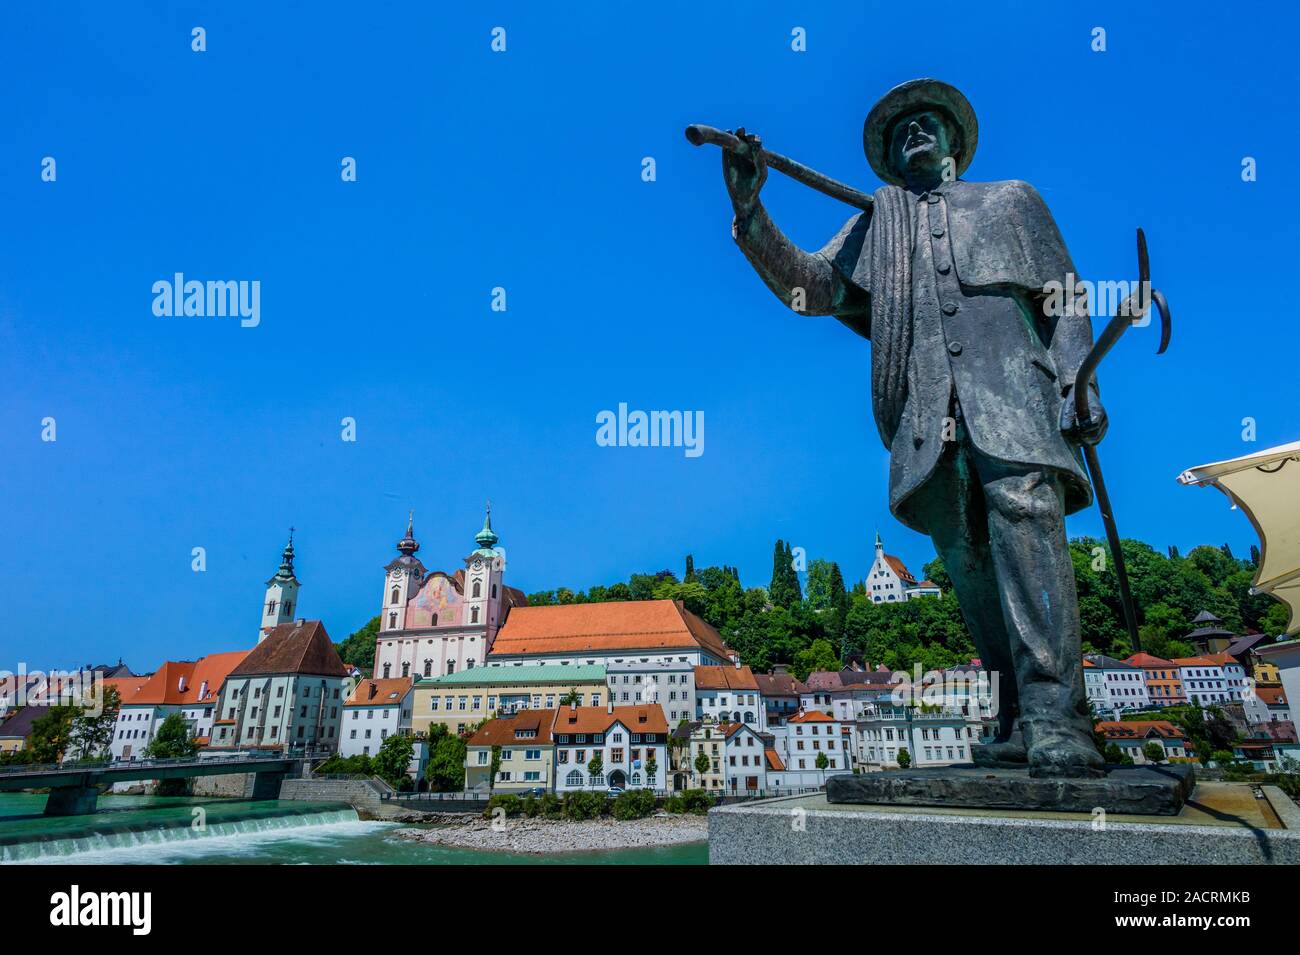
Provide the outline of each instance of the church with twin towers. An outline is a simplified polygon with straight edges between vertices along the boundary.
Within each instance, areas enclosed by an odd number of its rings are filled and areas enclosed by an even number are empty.
[[[397,555],[385,565],[382,598],[376,642],[374,677],[383,678],[441,676],[483,665],[494,640],[510,609],[528,603],[523,591],[504,585],[505,553],[496,547],[499,538],[492,528],[489,505],[482,528],[473,538],[476,548],[463,558],[464,567],[449,573],[427,569],[417,555],[421,547],[414,534],[413,512],[409,517],[405,533],[396,545]],[[292,531],[278,572],[268,580],[258,643],[276,626],[293,621],[300,585],[293,566],[294,553]]]

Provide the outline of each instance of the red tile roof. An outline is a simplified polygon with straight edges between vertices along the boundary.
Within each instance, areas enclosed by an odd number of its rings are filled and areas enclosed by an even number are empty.
[[[617,721],[634,733],[646,733],[667,734],[668,728],[662,707],[656,704],[645,705],[615,706],[611,715],[605,707],[562,707],[557,710],[553,730],[554,734],[583,734],[604,733]]]
[[[730,655],[717,631],[677,601],[676,600],[620,601],[580,604],[514,607],[492,646],[492,656],[523,654],[578,653],[597,651],[681,649],[701,648],[724,660]]]
[[[413,682],[409,677],[361,680],[343,706],[376,706],[385,705],[390,706],[403,699],[412,688]]]
[[[837,722],[833,718],[818,710],[807,710],[790,717],[788,722],[795,723],[828,722]]]
[[[553,742],[552,725],[558,712],[554,709],[530,709],[521,711],[513,716],[490,720],[477,730],[467,742],[467,746],[492,746],[525,743],[535,743],[548,746]],[[521,738],[515,734],[522,731],[537,734]]]
[[[886,561],[904,584],[913,586],[917,583],[915,577],[901,560],[893,555],[885,554],[884,557]]]
[[[1287,706],[1288,702],[1282,687],[1262,686],[1256,685],[1255,690],[1255,694],[1265,705],[1272,706]]]
[[[750,667],[744,666],[738,668],[733,665],[720,665],[718,666],[695,666],[694,672],[696,690],[704,689],[713,690],[725,689],[730,690],[758,690],[756,679]]]
[[[1176,668],[1177,664],[1173,661],[1157,657],[1151,654],[1144,652],[1140,652],[1132,655],[1125,659],[1124,662],[1134,666],[1140,667],[1145,669],[1150,668]]]
[[[785,771],[785,766],[776,751],[771,748],[767,748],[764,752],[769,769],[777,771]]]
[[[1139,739],[1154,735],[1169,739],[1186,740],[1184,732],[1170,721],[1155,720],[1151,721],[1104,721],[1096,724],[1096,730],[1101,733],[1108,739]]]
[[[760,694],[766,697],[796,697],[801,693],[802,685],[790,673],[759,673],[753,675]]]

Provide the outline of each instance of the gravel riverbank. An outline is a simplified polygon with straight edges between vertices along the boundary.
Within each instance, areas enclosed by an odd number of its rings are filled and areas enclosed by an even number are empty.
[[[523,818],[507,819],[495,829],[492,822],[478,817],[433,828],[398,829],[391,834],[404,839],[454,847],[522,853],[554,853],[649,847],[701,842],[707,840],[707,823],[705,817],[692,815],[663,815],[628,821],[605,819],[578,822]]]

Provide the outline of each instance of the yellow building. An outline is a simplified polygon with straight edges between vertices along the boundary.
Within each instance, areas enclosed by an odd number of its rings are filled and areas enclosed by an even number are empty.
[[[1262,658],[1257,658],[1253,661],[1252,676],[1256,684],[1280,684],[1281,680],[1280,671],[1276,663]]]
[[[550,792],[554,790],[554,750],[552,729],[556,716],[556,709],[522,710],[512,717],[490,720],[467,741],[466,764],[466,790],[481,791],[491,790],[498,793],[519,792],[540,789]],[[492,778],[494,750],[496,758],[494,779]]]
[[[581,706],[604,706],[606,701],[606,668],[602,665],[546,665],[479,667],[439,677],[419,679],[415,685],[412,730],[417,733],[427,732],[431,725],[442,724],[449,732],[459,735],[469,732],[485,719],[495,716],[507,716],[523,710],[554,709],[566,703],[570,693],[577,693]]]

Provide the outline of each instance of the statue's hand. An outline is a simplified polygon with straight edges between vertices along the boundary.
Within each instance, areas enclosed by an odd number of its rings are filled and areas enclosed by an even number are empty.
[[[741,128],[734,133],[746,145],[743,150],[722,149],[724,177],[734,208],[738,214],[747,214],[757,204],[759,193],[767,177],[767,166],[761,154],[761,140],[756,135],[748,134]]]
[[[1068,392],[1064,398],[1060,414],[1060,429],[1071,442],[1095,445],[1101,441],[1108,428],[1108,417],[1096,392],[1089,388],[1088,420],[1081,422],[1077,421],[1074,395]]]

